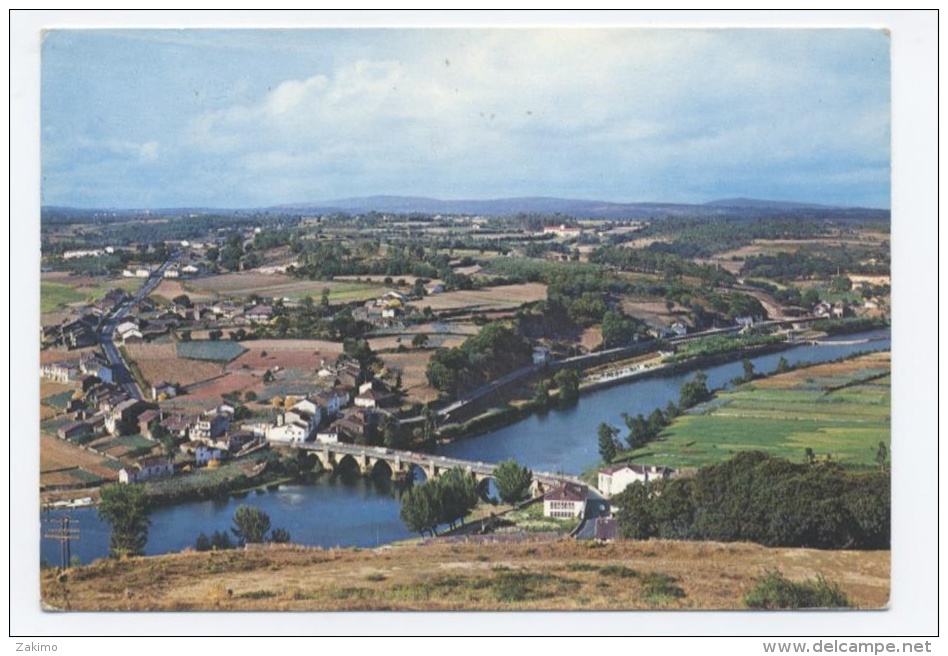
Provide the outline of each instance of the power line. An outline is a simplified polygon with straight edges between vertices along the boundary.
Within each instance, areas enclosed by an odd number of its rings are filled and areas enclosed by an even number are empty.
[[[43,537],[51,539],[59,540],[61,547],[61,565],[62,569],[66,569],[71,561],[71,541],[80,539],[79,521],[68,516],[63,516],[57,520],[53,519],[46,520],[52,523],[57,522],[58,526],[55,524],[46,530]]]

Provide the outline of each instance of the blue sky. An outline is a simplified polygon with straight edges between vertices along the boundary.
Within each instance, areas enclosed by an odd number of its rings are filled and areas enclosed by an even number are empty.
[[[41,117],[42,203],[83,207],[159,208],[188,206],[253,207],[379,194],[478,199],[517,196],[554,196],[618,201],[702,202],[736,196],[875,207],[889,207],[890,131],[889,37],[877,29],[755,30],[517,29],[138,30],[56,30],[46,33],[42,48]]]

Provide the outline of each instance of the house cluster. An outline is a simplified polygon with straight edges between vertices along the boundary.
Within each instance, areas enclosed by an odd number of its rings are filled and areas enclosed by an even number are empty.
[[[649,334],[658,339],[663,339],[671,337],[682,336],[688,334],[689,326],[681,321],[677,321],[669,325],[657,326],[652,325],[649,330]]]
[[[98,436],[108,434],[115,436],[143,433],[141,417],[147,412],[156,408],[154,404],[134,399],[120,386],[101,378],[96,374],[86,372],[110,370],[107,365],[102,365],[98,358],[88,358],[81,362],[79,370],[85,374],[80,379],[80,392],[67,404],[66,409],[72,420],[59,427],[57,434],[61,439],[74,440],[88,436]]]
[[[543,226],[541,232],[542,235],[553,234],[562,238],[577,237],[582,234],[582,229],[578,227],[570,227],[564,224],[548,226]]]
[[[334,443],[340,441],[365,443],[373,440],[386,415],[391,424],[397,427],[397,416],[383,407],[398,400],[380,381],[374,379],[358,385],[356,394],[353,386],[345,383],[298,400],[292,406],[276,416],[273,422],[258,428],[258,432],[269,441],[287,444],[310,442]],[[346,377],[353,373],[351,365],[342,365],[340,369]]]
[[[353,319],[364,321],[380,326],[386,326],[391,325],[404,313],[405,307],[409,299],[407,295],[397,291],[390,291],[381,297],[367,302],[363,306],[353,310]]]
[[[834,319],[852,316],[852,310],[846,302],[842,301],[833,304],[823,301],[821,301],[813,306],[813,314],[818,317]]]
[[[61,383],[69,383],[82,381],[83,391],[87,390],[94,382],[103,382],[110,383],[114,382],[114,370],[112,366],[103,356],[96,354],[91,354],[78,359],[60,361],[42,365],[40,369],[40,377],[46,379]]]
[[[214,466],[226,459],[238,456],[261,444],[262,440],[251,431],[243,429],[234,423],[235,407],[223,403],[197,415],[166,413],[153,406],[138,417],[138,429],[140,434],[150,439],[156,439],[159,427],[179,445],[182,452],[191,455],[196,467]],[[176,471],[172,459],[160,456],[153,456],[142,460],[131,468],[120,471],[119,482],[134,483],[174,475]]]
[[[608,511],[607,502],[592,494],[587,486],[577,483],[565,482],[543,495],[544,516],[561,519],[582,519],[587,513],[587,509],[590,503],[599,503],[601,510]],[[662,466],[627,464],[612,465],[599,471],[597,485],[598,491],[606,500],[620,493],[633,483],[637,482],[646,483],[666,479],[673,475],[673,470]],[[602,517],[590,517],[589,526],[585,527],[580,537],[602,540],[612,540],[617,536],[617,526],[615,518],[604,512]]]

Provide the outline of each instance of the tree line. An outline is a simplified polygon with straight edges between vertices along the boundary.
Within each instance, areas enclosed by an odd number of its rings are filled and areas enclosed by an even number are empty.
[[[890,549],[891,515],[890,475],[888,471],[851,472],[832,462],[795,463],[756,451],[738,453],[726,462],[701,468],[694,477],[672,479],[648,484],[634,483],[612,500],[619,507],[618,518],[621,536],[635,539],[653,538],[686,540],[747,541],[769,546],[839,549]]]

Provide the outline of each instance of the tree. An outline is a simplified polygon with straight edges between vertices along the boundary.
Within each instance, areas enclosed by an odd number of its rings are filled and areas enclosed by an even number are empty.
[[[785,373],[790,371],[790,366],[788,362],[784,356],[781,356],[778,361],[776,369],[777,373]]]
[[[412,347],[416,349],[420,349],[424,347],[428,344],[429,340],[429,336],[424,333],[417,333],[412,339]]]
[[[421,485],[410,488],[402,495],[399,515],[409,530],[418,533],[422,536],[429,530],[434,536],[441,512],[440,505],[434,486],[427,482]]]
[[[463,519],[477,504],[479,499],[474,478],[458,468],[454,468],[434,481],[437,494],[440,504],[439,523],[449,523],[453,529],[458,519],[463,523]]]
[[[180,294],[172,299],[173,303],[180,306],[190,308],[192,304],[191,300],[187,294]]]
[[[182,342],[187,342],[191,341],[192,335],[190,330],[183,330],[180,334],[180,338]]]
[[[598,430],[598,439],[599,453],[602,460],[607,463],[611,463],[617,454],[617,450],[616,437],[619,433],[619,429],[608,424],[604,423],[600,423]]]
[[[171,435],[166,435],[159,439],[162,447],[162,452],[169,460],[173,460],[178,450],[178,446]]]
[[[291,542],[291,537],[289,531],[283,528],[276,528],[271,531],[269,542],[276,543],[285,544]]]
[[[888,457],[888,449],[883,441],[879,441],[878,447],[875,459],[881,470],[885,470]]]
[[[690,408],[711,398],[711,394],[706,385],[707,377],[704,372],[699,371],[691,381],[687,381],[680,387],[680,395],[679,406],[682,410]]]
[[[612,348],[627,345],[631,343],[635,332],[635,325],[633,321],[618,310],[609,310],[603,316],[601,332],[605,348]]]
[[[245,505],[239,505],[233,517],[233,526],[231,530],[241,544],[252,543],[263,543],[266,535],[270,528],[271,522],[269,515],[256,507]]]
[[[226,550],[234,548],[234,544],[230,537],[230,534],[225,531],[216,530],[212,535],[210,539],[210,545],[212,550]]]
[[[223,334],[223,331],[219,330],[220,329],[210,330],[208,336],[211,341],[219,341]]]
[[[110,555],[115,558],[142,555],[147,542],[150,507],[144,487],[133,484],[111,484],[101,488],[98,516],[109,524],[111,529],[110,542]]]
[[[644,483],[637,481],[631,484],[622,492],[614,498],[613,503],[619,507],[617,518],[620,532],[623,537],[639,540],[644,540],[654,536],[655,531],[654,522],[649,504],[649,490]]]
[[[320,306],[325,309],[329,307],[330,289],[328,288],[323,288],[321,291],[320,302]]]
[[[561,369],[554,377],[554,381],[559,391],[559,400],[562,405],[571,405],[577,403],[579,396],[579,389],[580,379],[579,375],[575,370],[569,369]]]
[[[518,465],[515,460],[511,459],[497,465],[493,471],[493,475],[502,501],[509,504],[516,503],[524,499],[528,492],[533,480],[532,472],[528,468]]]
[[[550,402],[550,393],[551,383],[547,380],[541,380],[536,384],[533,400],[534,404],[541,409],[548,409]]]
[[[399,440],[397,424],[393,416],[385,412],[380,420],[379,429],[382,439],[383,444],[387,447],[392,448],[397,448],[401,446]]]
[[[742,360],[742,365],[744,374],[743,379],[745,382],[749,382],[753,380],[755,374],[754,369],[754,365],[752,361],[746,358]]]

